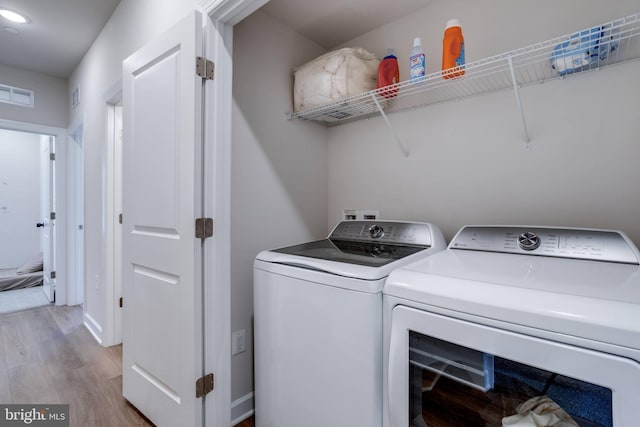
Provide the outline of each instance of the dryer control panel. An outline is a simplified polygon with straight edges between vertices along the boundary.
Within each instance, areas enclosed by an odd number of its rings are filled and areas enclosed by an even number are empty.
[[[583,229],[525,226],[467,226],[460,230],[449,245],[449,249],[484,251],[578,259],[594,260],[623,263],[640,264],[640,255],[637,248],[625,234],[618,231],[591,229]]]

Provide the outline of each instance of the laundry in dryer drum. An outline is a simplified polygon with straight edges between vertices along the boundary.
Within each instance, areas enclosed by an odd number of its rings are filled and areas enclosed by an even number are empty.
[[[556,403],[547,396],[536,396],[524,402],[517,407],[517,414],[502,418],[502,427],[556,426],[568,427],[572,426],[579,427],[578,423],[573,420],[569,414],[565,411]]]
[[[606,59],[610,53],[617,49],[618,45],[615,34],[609,26],[599,26],[571,35],[568,40],[559,44],[555,47],[551,58],[552,68],[558,71],[560,75],[563,75],[583,70]]]

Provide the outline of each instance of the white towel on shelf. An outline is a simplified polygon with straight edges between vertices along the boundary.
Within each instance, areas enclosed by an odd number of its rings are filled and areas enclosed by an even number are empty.
[[[569,414],[565,411],[556,403],[547,396],[536,396],[519,405],[516,409],[517,414],[502,419],[502,427],[509,427],[578,427],[579,425],[573,420]]]
[[[380,61],[375,55],[361,48],[343,48],[336,51],[330,52],[294,70],[294,111],[298,111],[317,107],[341,100],[348,97],[372,90],[376,88],[378,66]]]

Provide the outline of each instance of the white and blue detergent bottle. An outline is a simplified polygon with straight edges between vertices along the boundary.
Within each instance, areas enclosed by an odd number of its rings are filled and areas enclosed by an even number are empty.
[[[424,78],[426,70],[426,60],[425,55],[420,37],[416,37],[414,40],[410,58],[410,80],[420,80]]]

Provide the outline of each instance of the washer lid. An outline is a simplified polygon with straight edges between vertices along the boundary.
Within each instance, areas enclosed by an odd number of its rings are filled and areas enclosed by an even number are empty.
[[[310,242],[262,252],[256,256],[258,260],[321,271],[331,274],[368,280],[376,280],[386,277],[394,268],[444,249],[446,244],[440,230],[432,224],[424,223],[385,221],[344,221],[338,224],[327,239]]]
[[[272,250],[272,252],[333,262],[351,264],[369,267],[381,267],[434,246],[439,250],[444,247],[444,239],[440,230],[428,223],[389,221],[378,221],[363,220],[359,221],[342,221],[336,226],[327,239]]]
[[[273,252],[344,263],[373,267],[380,267],[428,248],[428,246],[410,246],[358,241],[335,240],[331,239],[322,240],[301,244],[273,250]]]

